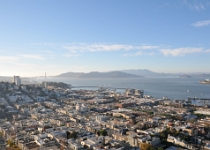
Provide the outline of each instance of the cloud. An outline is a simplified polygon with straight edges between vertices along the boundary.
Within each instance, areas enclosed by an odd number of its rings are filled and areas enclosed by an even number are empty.
[[[183,56],[187,54],[191,54],[195,53],[206,52],[202,49],[204,48],[192,48],[188,47],[190,48],[186,47],[188,48],[184,48],[170,49],[161,49],[160,52],[165,56],[172,56],[174,57],[179,56]]]
[[[12,62],[16,61],[20,59],[19,57],[9,56],[0,56],[0,61],[5,62]]]
[[[38,55],[21,55],[21,57],[29,59],[35,59],[40,60],[44,60],[44,58],[42,56]]]
[[[82,55],[82,53],[91,52],[93,53],[98,52],[113,52],[117,51],[126,52],[123,56],[131,56],[150,55],[150,56],[155,54],[154,53],[153,51],[158,49],[164,47],[163,45],[159,46],[157,45],[143,44],[139,45],[125,44],[110,44],[96,43],[92,44],[84,43],[53,43],[33,43],[32,46],[44,46],[48,47],[49,46],[54,49],[56,49],[62,52],[64,49],[65,51],[62,55],[62,56],[67,57],[77,57]]]
[[[122,56],[126,57],[130,56],[131,57],[143,55],[143,52],[141,51],[137,51],[139,52],[131,53],[127,53]]]
[[[160,46],[156,46],[148,45],[141,45],[143,46],[139,46],[138,49],[148,50],[151,49],[156,49],[160,48]]]
[[[201,1],[203,2],[197,1],[191,1],[185,0],[183,1],[186,6],[191,10],[202,11],[200,10],[205,10],[206,8],[206,7],[210,6],[210,3],[207,1]]]
[[[94,52],[111,51],[121,51],[119,50],[123,51],[138,50],[144,50],[155,49],[159,48],[159,46],[145,45],[138,46],[132,45],[115,44],[110,45],[106,44],[73,44],[71,45],[66,45],[61,48],[63,48],[67,50],[72,53],[85,52]]]
[[[80,55],[78,54],[73,54],[75,53],[71,54],[73,53],[67,53],[62,56],[67,57],[76,57]]]
[[[203,52],[207,53],[210,53],[210,49],[206,50]]]
[[[57,45],[54,43],[32,43],[29,45],[34,46],[52,46],[52,47]]]
[[[91,52],[109,51],[113,51],[126,50],[130,50],[134,48],[133,46],[129,45],[125,45],[115,44],[111,45],[99,44],[77,44],[79,45],[75,45],[63,46],[63,48],[68,50],[73,53],[80,52],[90,51]]]
[[[36,64],[25,63],[17,62],[11,62],[11,65],[12,63],[14,67],[17,67],[18,65],[18,69],[31,69],[37,67],[37,69],[41,67]]]
[[[210,20],[206,20],[204,21],[199,21],[195,23],[192,24],[193,26],[198,27],[206,26],[210,25]]]
[[[152,52],[148,51],[150,52],[146,51],[136,51],[138,52],[130,53],[126,53],[122,55],[125,57],[130,57],[143,56],[141,55],[148,56],[154,56],[155,54],[155,52]]]

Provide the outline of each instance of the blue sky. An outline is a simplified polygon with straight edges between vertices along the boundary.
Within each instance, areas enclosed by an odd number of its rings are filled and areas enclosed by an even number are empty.
[[[46,71],[48,75],[56,75],[62,73],[71,71],[78,72],[103,71],[107,71],[129,69],[148,69],[157,72],[170,72],[174,73],[181,72],[209,72],[210,56],[210,0],[178,0],[174,1],[162,0],[89,0],[64,0],[60,1],[54,0],[35,1],[21,0],[1,0],[0,6],[0,76],[11,76],[15,75],[26,76],[42,76]]]

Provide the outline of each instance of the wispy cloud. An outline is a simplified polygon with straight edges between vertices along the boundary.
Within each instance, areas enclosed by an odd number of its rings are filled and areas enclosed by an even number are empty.
[[[184,48],[170,49],[161,49],[160,52],[165,56],[172,56],[174,57],[179,56],[183,56],[189,54],[204,52],[206,51],[202,49],[204,48],[194,48],[186,47],[188,48]]]
[[[35,46],[49,46],[52,48],[59,50],[65,50],[65,51],[62,55],[65,57],[77,57],[81,55],[86,52],[93,52],[91,53],[98,52],[109,52],[120,51],[125,52],[127,53],[123,55],[126,56],[139,56],[143,54],[146,55],[151,55],[155,54],[153,52],[151,53],[152,50],[156,50],[160,48],[165,47],[163,46],[144,44],[139,45],[123,44],[105,44],[97,43],[93,44],[81,43],[59,43],[55,44],[51,43],[35,43],[30,45]],[[129,51],[131,52],[128,52]],[[149,52],[146,52],[147,51]]]
[[[109,51],[116,51],[123,50],[127,51],[132,50],[139,50],[156,49],[160,47],[161,46],[147,45],[138,45],[115,44],[102,44],[98,43],[94,44],[80,43],[56,43],[33,43],[30,45],[35,46],[49,46],[55,48],[62,48],[67,50],[71,52],[71,53],[84,52],[88,51],[91,52]]]
[[[122,56],[126,57],[130,56],[129,57],[139,56],[143,55],[143,52],[141,51],[137,51],[139,52],[131,53],[127,53]]]
[[[37,69],[41,67],[40,66],[36,64],[27,63],[19,62],[10,62],[14,67],[18,67],[20,69],[27,69],[25,68],[30,69],[37,67]]]
[[[148,45],[141,45],[143,46],[139,46],[136,48],[141,49],[147,50],[150,49],[156,49],[160,48],[160,46],[156,46]]]
[[[203,21],[199,21],[192,24],[193,26],[198,27],[206,26],[210,25],[210,20],[207,20]]]
[[[68,50],[73,53],[80,52],[78,51],[83,52],[88,51],[93,52],[108,51],[113,51],[126,50],[130,50],[135,48],[131,45],[123,45],[115,44],[111,45],[101,44],[79,44],[77,45],[73,44],[75,45],[63,46],[63,48]]]
[[[29,55],[21,55],[21,57],[29,59],[35,59],[40,60],[44,60],[44,58],[40,55],[31,55],[27,54]]]
[[[206,50],[203,52],[207,53],[210,53],[210,49]]]
[[[14,69],[14,68],[18,68],[18,70],[31,69],[35,67],[39,68],[41,67],[37,67],[40,65],[29,63],[24,63],[23,59],[24,57],[27,58],[34,59],[34,58],[38,59],[35,57],[30,57],[30,55],[26,55],[22,56],[24,55],[20,56],[22,55],[19,55],[15,56],[0,56],[0,61],[1,67],[4,66],[9,66]]]
[[[205,10],[206,8],[206,7],[210,6],[210,5],[209,1],[202,1],[202,2],[199,0],[200,1],[196,0],[191,1],[193,0],[185,0],[183,1],[186,6],[191,10],[202,11],[200,10]]]
[[[75,57],[79,56],[79,54],[71,53],[66,53],[62,56],[67,57]]]
[[[155,54],[155,52],[153,51],[136,51],[138,52],[130,53],[126,53],[122,56],[127,57],[131,57],[144,56],[154,56]]]
[[[29,45],[34,46],[57,46],[57,44],[53,43],[32,43]]]
[[[0,56],[0,61],[7,62],[12,62],[16,61],[20,59],[19,57],[11,56]]]
[[[74,44],[70,45],[66,45],[62,47],[72,53],[85,52],[94,52],[111,51],[121,51],[119,50],[123,51],[138,50],[144,50],[155,49],[159,48],[159,46],[147,45],[139,45],[141,46],[131,45],[115,44],[107,45],[109,44]]]

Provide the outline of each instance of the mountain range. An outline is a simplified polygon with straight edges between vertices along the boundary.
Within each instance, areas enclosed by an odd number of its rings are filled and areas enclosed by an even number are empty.
[[[159,73],[155,72],[145,69],[138,69],[134,70],[136,69],[132,69],[130,70],[122,70],[122,72],[125,72],[131,74],[138,75],[146,77],[173,77],[181,75],[179,74],[165,73]]]
[[[80,72],[80,73],[71,72],[63,73],[57,76],[55,76],[55,77],[76,78],[137,78],[142,77],[144,76],[136,75],[120,71],[111,71],[109,72],[96,72],[84,73]]]
[[[186,76],[187,77],[195,77],[210,78],[210,74],[206,73],[207,74],[201,73],[191,73],[187,74],[183,73],[175,73],[177,74],[169,73],[159,73],[155,72],[145,69],[133,69],[129,70],[122,70],[118,71],[102,72],[91,72],[87,73],[79,72],[71,72],[63,73],[59,75],[53,77],[57,77],[74,78],[131,78],[148,77],[178,77],[182,78]]]
[[[130,70],[113,71],[107,72],[92,72],[88,73],[78,72],[71,72],[63,73],[59,75],[55,76],[58,77],[63,77],[80,78],[128,78],[145,77],[176,77],[180,75],[180,74],[162,73],[158,73],[145,69],[138,69],[136,70],[132,69]]]
[[[177,77],[184,78],[189,78],[193,77],[198,78],[203,78],[207,79],[210,78],[210,73],[197,73],[199,72],[191,73],[159,73],[155,72],[145,69],[132,69],[128,70],[113,71],[105,72],[96,72],[98,71],[86,73],[82,72],[70,72],[59,74],[61,75],[52,76],[50,77],[57,78],[55,77],[66,78],[138,78],[142,77],[153,78],[157,78],[162,77],[162,78],[166,77],[177,78]],[[12,77],[0,76],[0,80],[11,80]],[[22,79],[26,79],[24,78],[22,77]],[[42,77],[44,76],[39,76]]]

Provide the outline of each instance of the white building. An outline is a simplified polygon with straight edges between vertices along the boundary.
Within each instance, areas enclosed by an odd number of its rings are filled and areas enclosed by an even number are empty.
[[[76,111],[81,111],[81,105],[82,104],[78,103],[76,105]]]
[[[105,121],[109,119],[110,117],[109,116],[101,115],[97,115],[96,117],[96,121]]]
[[[21,85],[21,80],[20,76],[15,76],[14,74],[13,81],[11,81],[17,85]]]

